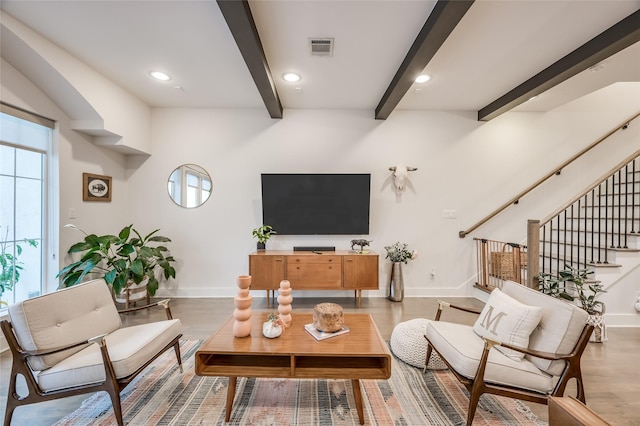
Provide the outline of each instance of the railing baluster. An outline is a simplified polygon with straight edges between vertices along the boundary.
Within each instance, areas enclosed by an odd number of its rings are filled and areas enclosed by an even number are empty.
[[[566,264],[567,256],[567,246],[568,248],[567,241],[567,210],[563,211],[564,216],[563,235],[563,263]],[[569,263],[573,266],[573,261]]]
[[[569,237],[570,241],[569,250],[569,256],[573,263],[574,258],[573,254],[574,248],[574,240],[573,223],[574,207],[572,204],[570,212],[570,218],[568,222],[569,230]],[[578,266],[579,268],[579,264],[578,262]]]
[[[633,160],[632,165],[632,207],[631,228],[631,233],[635,233],[635,217],[636,207],[640,207],[640,193],[639,196],[639,200],[638,205],[635,204],[636,186],[637,181],[636,180],[636,161],[638,160]],[[640,232],[640,228],[639,226],[638,232]]]
[[[605,247],[608,245],[609,237],[608,233],[609,229],[609,182],[608,180],[604,187],[604,241]],[[607,254],[608,252],[605,248],[604,255],[604,263],[608,263]],[[615,173],[612,177],[613,184],[615,184]],[[613,219],[611,222],[613,223]]]
[[[593,263],[593,252],[596,246],[594,240],[596,233],[595,221],[596,213],[596,205],[595,188],[591,190],[591,260]],[[598,207],[600,206],[600,191],[603,185],[598,185]],[[600,263],[600,250],[598,250],[598,263]],[[598,217],[598,221],[600,221],[600,209],[598,208]],[[598,245],[600,245],[600,237],[598,234]],[[600,230],[600,225],[598,222],[598,230]]]
[[[584,214],[584,224],[583,222],[585,235],[584,250],[584,259],[585,265],[586,265],[588,257],[587,256],[587,249],[588,249],[587,245],[588,232],[587,225],[587,221],[588,213],[587,215],[588,198],[588,194],[585,194],[584,199],[584,207],[585,205]]]
[[[557,220],[557,226],[556,255],[556,271],[560,271],[560,219],[560,215],[558,215]]]
[[[625,203],[623,211],[624,211],[624,218],[623,222],[624,226],[624,242],[623,246],[625,249],[628,248],[627,242],[627,238],[628,210],[629,206],[628,202],[629,188],[628,190],[629,184],[629,164],[625,168],[625,174],[624,172],[625,178],[624,188],[625,194],[624,192]]]
[[[622,174],[621,169],[618,173],[618,194],[616,198],[615,193],[616,188],[614,185],[613,189],[612,204],[615,211],[615,204],[617,200],[618,213],[617,218],[613,221],[617,223],[616,231],[618,242],[617,248],[621,248],[621,197],[622,182],[621,178]],[[614,226],[612,223],[612,234],[615,240],[615,234],[613,234],[614,230]]]
[[[542,265],[540,265],[540,272],[547,272],[546,263],[547,263],[545,259],[547,258],[546,253],[547,255],[547,226],[545,223],[542,227]]]

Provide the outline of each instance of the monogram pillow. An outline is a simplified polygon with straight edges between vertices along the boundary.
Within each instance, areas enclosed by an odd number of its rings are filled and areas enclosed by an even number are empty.
[[[527,348],[529,343],[529,337],[540,321],[542,314],[542,307],[527,306],[507,295],[499,289],[494,289],[473,327],[474,332],[479,336],[520,347]],[[521,360],[525,354],[499,346],[494,347],[513,360]]]

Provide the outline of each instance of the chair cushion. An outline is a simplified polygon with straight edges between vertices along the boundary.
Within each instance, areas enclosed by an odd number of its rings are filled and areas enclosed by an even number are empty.
[[[471,326],[441,321],[430,321],[427,326],[427,338],[432,345],[450,365],[456,372],[470,379],[475,378],[484,346],[484,340],[476,334]],[[514,360],[494,348],[490,350],[484,378],[485,382],[516,387],[531,390],[539,393],[546,394],[553,390],[555,382],[554,377],[539,370],[533,363],[526,359]]]
[[[514,282],[507,281],[503,283],[502,291],[515,299],[527,304],[542,307],[542,316],[537,328],[531,334],[529,341],[529,349],[553,353],[569,353],[573,350],[588,319],[587,312],[578,307],[563,300],[551,297],[535,290]],[[550,361],[526,355],[528,359],[541,369],[556,376],[561,374],[565,365],[565,361]]]
[[[129,376],[137,370],[180,334],[182,326],[179,319],[172,319],[118,329],[106,337],[106,343],[117,379]],[[43,391],[48,391],[82,385],[103,382],[106,377],[99,346],[95,343],[63,360],[54,366],[39,373],[37,377],[38,384]]]
[[[473,329],[479,336],[499,341],[523,348],[527,348],[529,344],[529,337],[541,319],[542,311],[541,307],[525,305],[496,288],[494,289],[474,325]],[[496,348],[512,359],[519,360],[525,357],[523,353],[498,346]]]
[[[121,327],[121,319],[113,302],[110,290],[103,279],[99,279],[23,301],[9,307],[9,314],[16,337],[22,348],[26,350],[40,350],[56,348],[75,343],[103,334],[111,333]],[[40,371],[50,367],[85,347],[80,347],[42,357],[29,357],[29,365],[35,371]]]

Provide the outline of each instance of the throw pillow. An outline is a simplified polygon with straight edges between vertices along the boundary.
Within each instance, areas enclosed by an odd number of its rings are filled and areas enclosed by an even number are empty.
[[[530,335],[541,320],[542,308],[526,305],[507,295],[499,289],[494,289],[491,294],[485,306],[473,327],[474,332],[480,336],[524,348],[528,347]],[[525,354],[499,346],[495,347],[510,358],[518,361],[523,358]]]

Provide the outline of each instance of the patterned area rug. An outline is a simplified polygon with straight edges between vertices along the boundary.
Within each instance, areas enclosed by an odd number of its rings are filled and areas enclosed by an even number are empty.
[[[177,368],[173,351],[165,353],[121,393],[125,424],[132,425],[224,425],[227,378],[196,376],[194,372],[194,354],[202,341],[182,341],[181,346],[185,369],[182,375]],[[359,423],[350,380],[312,380],[239,378],[231,419],[228,425],[322,425],[358,425]],[[465,425],[469,394],[447,370],[430,370],[426,374],[394,357],[392,365],[392,377],[388,380],[360,380],[363,391],[365,425]],[[475,416],[474,425],[545,425],[522,403],[513,399],[483,395]],[[108,395],[100,391],[85,400],[80,408],[60,421],[56,425],[112,425],[116,423]]]

